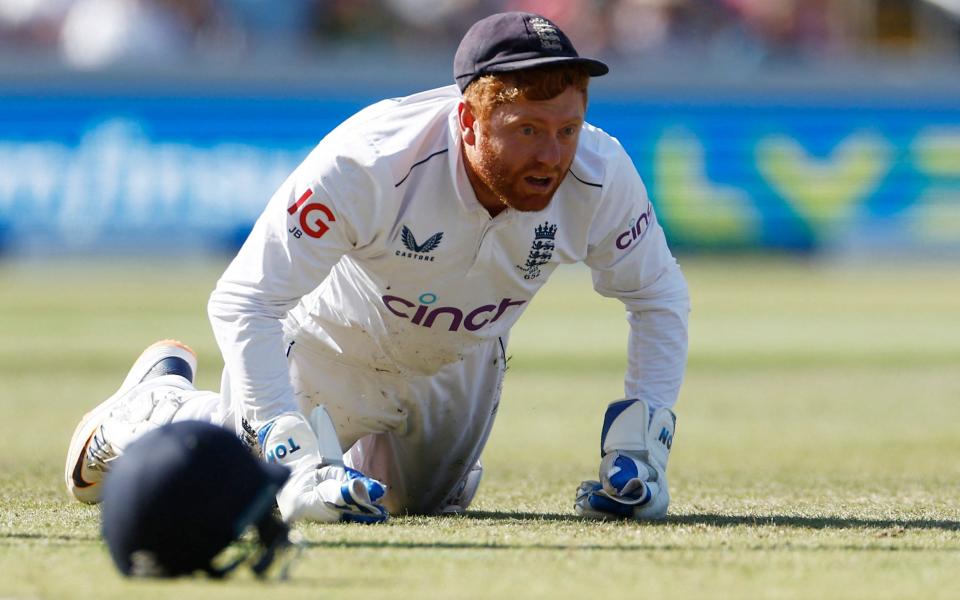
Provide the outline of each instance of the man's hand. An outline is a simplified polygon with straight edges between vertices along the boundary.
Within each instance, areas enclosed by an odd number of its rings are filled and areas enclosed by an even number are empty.
[[[656,409],[651,417],[645,402],[641,400],[625,400],[612,403],[606,412],[601,439],[600,481],[591,480],[583,481],[577,489],[575,504],[576,513],[584,517],[601,519],[632,518],[639,520],[657,520],[665,517],[670,499],[666,474],[666,468],[675,428],[675,415],[667,408]]]
[[[600,470],[601,481],[588,480],[581,483],[577,491],[575,506],[576,513],[589,518],[608,519],[630,517],[640,520],[655,520],[664,518],[669,504],[669,492],[667,488],[665,475],[642,459],[625,452],[614,451],[602,458]]]
[[[384,521],[389,517],[386,509],[378,503],[386,491],[380,482],[348,467],[331,465],[292,473],[290,480],[277,497],[280,509],[285,521],[306,520],[324,522],[345,522],[376,523]]]
[[[323,407],[317,407],[311,415],[312,426],[300,413],[284,413],[263,426],[257,434],[266,461],[282,463],[291,469],[291,476],[277,495],[278,506],[285,521],[310,520],[324,522],[342,521],[368,523],[383,522],[389,514],[379,502],[387,490],[380,482],[344,465],[341,452],[332,423]]]

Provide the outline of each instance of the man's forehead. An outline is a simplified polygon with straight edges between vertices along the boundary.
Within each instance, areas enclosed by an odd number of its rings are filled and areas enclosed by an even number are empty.
[[[585,113],[586,97],[581,91],[571,87],[552,99],[544,100],[532,100],[520,98],[513,102],[509,102],[496,107],[491,114],[491,118],[509,122],[525,119],[562,120],[583,120]]]

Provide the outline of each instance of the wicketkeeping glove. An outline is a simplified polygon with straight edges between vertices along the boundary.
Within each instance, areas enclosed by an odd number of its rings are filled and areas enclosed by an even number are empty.
[[[651,416],[645,400],[634,399],[612,402],[606,411],[601,437],[601,461],[598,480],[582,481],[576,492],[575,509],[577,514],[588,518],[607,519],[630,517],[639,520],[657,520],[665,517],[670,500],[666,475],[667,463],[673,439],[676,418],[673,412],[666,408],[656,409]]]
[[[310,424],[301,413],[284,413],[269,422],[258,431],[258,440],[266,461],[284,464],[292,470],[287,482],[277,495],[278,506],[285,521],[291,522],[303,519],[324,522],[346,521],[368,523],[382,522],[388,518],[388,511],[379,502],[386,492],[385,486],[378,481],[344,465],[342,455],[333,424],[322,405],[312,411]]]

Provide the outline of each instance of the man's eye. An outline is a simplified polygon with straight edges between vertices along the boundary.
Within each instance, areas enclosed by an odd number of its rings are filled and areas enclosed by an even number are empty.
[[[527,136],[532,135],[535,133],[535,129],[531,126],[525,126],[520,129],[521,134]]]
[[[572,136],[576,134],[578,129],[576,126],[568,126],[562,130],[562,133],[566,136]]]

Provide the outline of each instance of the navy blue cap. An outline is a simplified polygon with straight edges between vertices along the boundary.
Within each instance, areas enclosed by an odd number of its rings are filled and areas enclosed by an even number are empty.
[[[129,446],[112,467],[104,481],[102,512],[102,532],[116,566],[124,575],[145,576],[176,576],[202,570],[218,575],[211,560],[252,525],[257,526],[261,544],[267,546],[275,543],[280,535],[285,542],[287,529],[273,514],[275,495],[290,474],[285,466],[259,461],[234,434],[223,428],[199,421],[185,421],[166,425],[144,435]]]
[[[454,78],[462,92],[470,83],[482,75],[507,72],[554,64],[583,64],[590,76],[599,76],[608,73],[609,67],[599,60],[580,57],[568,37],[551,21],[540,15],[524,12],[506,12],[492,15],[477,22],[466,33],[459,46],[454,59]]]

